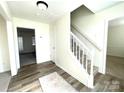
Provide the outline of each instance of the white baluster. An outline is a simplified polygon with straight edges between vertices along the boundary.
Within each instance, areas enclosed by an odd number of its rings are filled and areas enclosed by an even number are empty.
[[[94,53],[95,52],[91,51],[90,50],[83,42],[78,39],[78,37],[76,37],[71,31],[71,44],[72,42],[71,46],[71,50],[73,54],[79,63],[83,63],[81,64],[82,66],[85,70],[89,76],[88,86],[93,86],[93,79],[94,81],[93,74],[93,59]],[[81,53],[82,50],[82,55]],[[90,70],[89,68],[90,65]]]

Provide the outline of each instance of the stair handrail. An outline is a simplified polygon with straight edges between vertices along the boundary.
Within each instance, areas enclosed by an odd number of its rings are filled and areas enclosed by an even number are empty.
[[[93,62],[94,50],[92,48],[92,50],[87,47],[77,36],[70,31],[71,37],[72,35],[76,42],[78,42],[82,47],[81,48],[85,49],[86,53],[88,54],[91,59],[90,58],[91,62],[91,69],[90,74],[92,77],[93,73]]]
[[[71,28],[72,27],[82,36],[91,44],[97,49],[100,51],[101,51],[101,48],[92,40],[87,36],[80,32],[78,28],[77,30],[77,26],[76,28],[75,26],[71,24]],[[82,42],[82,41],[81,40],[81,42]]]
[[[80,44],[81,45],[89,52],[90,50],[78,37],[70,31],[71,34]]]
[[[89,81],[88,79],[88,85],[89,87],[93,87],[94,76],[93,75],[93,64],[94,58],[93,60],[94,56],[94,49],[89,49],[78,37],[74,34],[72,34],[74,33],[70,31],[70,41],[71,41],[70,45],[71,51],[73,55],[77,60],[77,62],[79,62],[81,66],[87,74],[88,76]]]

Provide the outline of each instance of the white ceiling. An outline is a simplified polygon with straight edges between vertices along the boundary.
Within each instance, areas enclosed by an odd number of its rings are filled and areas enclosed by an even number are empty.
[[[52,22],[56,20],[62,16],[66,14],[64,13],[70,12],[82,5],[85,4],[85,6],[89,8],[91,11],[95,12],[100,11],[104,9],[113,5],[117,4],[118,2],[113,1],[109,0],[108,1],[104,0],[91,0],[93,1],[89,0],[42,0],[46,2],[47,2],[49,6],[47,10],[45,11],[41,11],[36,5],[37,0],[18,0],[10,1],[12,0],[7,0],[7,3],[13,16],[16,17],[18,17],[31,20],[43,22],[48,23]]]
[[[64,15],[66,15],[64,14],[73,10],[81,5],[82,5],[82,0],[78,0],[78,3],[77,0],[45,0],[43,1],[47,2],[48,6],[49,6],[47,10],[46,11],[42,11],[39,9],[38,8],[36,5],[37,0],[27,0],[23,1],[25,0],[21,1],[23,0],[20,0],[16,1],[7,1],[7,3],[13,16],[23,18],[37,21],[41,21],[47,23],[53,22],[54,21]]]
[[[86,8],[88,8],[93,12],[95,13],[103,10],[107,8],[112,7],[112,6],[120,3],[124,1],[116,0],[84,0],[84,5],[88,7]]]

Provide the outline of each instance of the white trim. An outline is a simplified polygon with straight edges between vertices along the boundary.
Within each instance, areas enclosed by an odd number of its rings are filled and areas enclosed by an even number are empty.
[[[16,75],[18,70],[17,69],[16,61],[15,54],[15,50],[14,41],[13,34],[13,30],[12,26],[13,28],[11,21],[7,21],[7,28],[8,42],[9,50],[10,62],[11,70],[11,74],[12,76]]]
[[[76,25],[72,24],[70,25],[76,30],[77,30],[78,33],[82,36],[90,43],[99,51],[103,50],[102,49],[97,43],[98,42],[96,42],[92,39],[86,34],[83,32],[81,34],[80,30],[81,31]]]
[[[78,61],[77,54],[78,52],[77,52],[77,47],[76,47],[76,56],[74,56],[74,52],[71,52],[71,48],[69,49],[70,50],[70,52],[69,52],[72,57],[74,61],[75,60],[79,67],[80,67],[80,69],[82,69],[82,71],[84,71],[88,75],[88,78],[85,77],[85,79],[87,79],[87,84],[86,84],[89,88],[93,88],[93,82],[95,81],[93,80],[93,56],[94,56],[94,50],[91,51],[89,51],[89,49],[85,46],[85,44],[78,39],[78,37],[76,36],[70,31],[70,36],[72,36],[70,37],[70,40],[72,39],[71,37],[73,37],[73,41],[75,38],[76,46],[78,45],[81,45],[82,47],[79,47],[79,49],[81,48],[82,50],[85,49],[85,51],[84,52],[86,52],[86,55],[91,57],[90,61],[91,60],[91,71],[90,71],[90,75],[88,74],[88,68],[87,68],[87,65],[88,65],[88,59],[86,58],[86,64],[85,64],[86,68],[81,67],[83,66],[83,64],[80,64],[80,59]],[[71,42],[72,43],[72,42]],[[71,46],[72,47],[72,46]],[[79,50],[80,51],[80,50]],[[80,55],[79,56],[80,56]]]
[[[103,52],[102,50],[103,54],[103,60],[102,64],[99,65],[102,65],[102,68],[99,69],[101,73],[105,74],[106,70],[106,57],[107,47],[107,43],[108,29],[108,20],[105,20],[104,28],[105,26],[104,30],[104,34],[103,45]]]
[[[14,38],[15,44],[14,43],[15,48],[15,52],[16,60],[17,67],[19,70],[20,66],[20,62],[19,55],[18,42],[17,34],[17,30],[14,26],[14,32],[13,30],[14,34]]]
[[[57,49],[56,51],[57,46],[56,41],[56,27],[54,26],[56,23],[53,25],[52,24],[53,28],[54,32],[53,30],[54,34],[54,38],[53,36],[54,44],[54,53],[53,51],[54,55],[53,60],[55,64],[57,60],[56,55],[56,53]]]
[[[14,43],[13,28],[12,17],[10,13],[9,9],[5,1],[1,1],[0,4],[0,13],[4,18],[6,22],[7,35],[8,41],[9,54],[10,60],[11,74],[13,76],[17,74],[17,67],[16,63],[15,50]]]
[[[18,42],[17,29],[17,27],[25,28],[34,29],[35,36],[36,38],[36,34],[35,31],[36,33],[35,28],[28,27],[22,26],[18,26],[16,25],[14,29],[15,30],[14,33],[15,43],[16,55],[17,68],[19,69],[20,67],[20,59],[19,55]],[[37,62],[37,52],[36,54],[36,64]],[[36,53],[37,51],[36,50],[36,46],[35,49]],[[37,45],[36,43],[35,46]],[[36,39],[35,38],[35,40],[36,40]]]
[[[70,31],[71,35],[77,40],[75,41],[78,41],[80,45],[81,45],[89,52],[90,52],[90,48],[89,50],[88,47],[84,44],[83,43],[80,39],[77,39],[79,38]]]

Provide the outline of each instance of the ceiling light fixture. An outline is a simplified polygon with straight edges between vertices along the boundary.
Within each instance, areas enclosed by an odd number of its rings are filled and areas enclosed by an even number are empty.
[[[37,3],[36,3],[39,9],[43,10],[47,10],[48,6],[48,4],[46,2],[42,1],[37,1]]]

